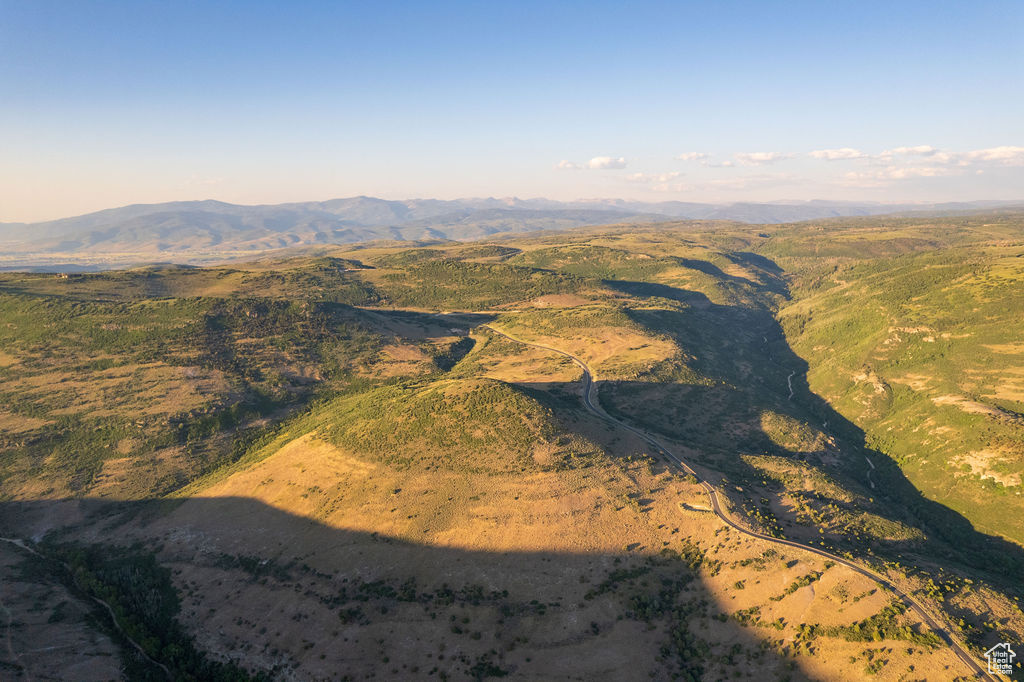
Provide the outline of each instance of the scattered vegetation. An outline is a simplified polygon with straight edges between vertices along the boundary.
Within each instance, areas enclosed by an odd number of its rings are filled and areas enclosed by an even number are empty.
[[[166,676],[160,665],[165,666],[174,680],[212,680],[237,681],[266,678],[262,675],[254,676],[235,665],[212,660],[196,646],[192,637],[185,632],[177,619],[180,609],[180,601],[171,581],[169,571],[158,564],[153,554],[137,548],[128,549],[109,546],[79,546],[57,545],[46,547],[47,554],[63,565],[60,570],[75,589],[109,606],[113,614],[103,612],[99,618],[114,618],[108,628],[114,637],[121,640],[128,674],[131,679],[148,680],[165,680]],[[131,642],[138,644],[147,656],[140,656]]]
[[[757,228],[684,226],[593,230],[480,244],[434,243],[424,248],[374,246],[230,267],[142,269],[86,275],[0,273],[0,499],[185,497],[261,461],[306,434],[397,471],[483,476],[594,475],[621,437],[580,423],[577,369],[560,358],[536,360],[478,327],[485,323],[584,356],[597,372],[599,404],[610,414],[686,445],[685,455],[716,485],[732,512],[767,534],[821,546],[906,580],[945,612],[975,648],[1013,631],[1015,614],[972,619],[980,595],[1013,595],[1024,568],[1024,346],[1020,345],[1024,273],[1020,215],[931,219],[854,219]],[[693,626],[694,616],[726,622],[693,587],[720,575],[738,601],[758,592],[758,574],[784,565],[773,549],[727,563],[692,543],[666,538],[666,551],[654,556],[629,538],[616,567],[587,583],[584,602],[616,600],[623,618],[666,634],[659,663],[684,680],[753,653],[722,651]],[[245,672],[208,659],[177,623],[179,606],[165,571],[142,551],[55,546],[82,592],[110,602],[127,634],[183,679],[234,679]],[[478,585],[427,587],[405,580],[352,578],[325,599],[341,627],[368,628],[390,609],[415,607],[442,619],[446,635],[481,643],[489,635],[452,608],[487,607],[509,622],[558,612],[562,601],[523,601]],[[821,579],[823,571],[811,571],[760,606],[737,609],[733,619],[770,633],[796,630],[794,649],[809,653],[820,636],[861,643],[900,640],[925,649],[938,646],[935,634],[914,629],[897,603],[849,626],[792,625],[776,612],[787,596]],[[213,558],[214,567],[260,581],[294,582],[309,575],[289,561],[226,552]],[[514,674],[505,646],[482,646],[457,659],[460,672],[474,679]],[[894,656],[871,649],[855,659],[865,674],[889,674]],[[639,492],[596,502],[642,517],[650,510]],[[654,473],[670,466],[654,454],[624,461]],[[587,618],[582,635],[600,637],[610,624]],[[515,362],[531,367],[515,379]]]

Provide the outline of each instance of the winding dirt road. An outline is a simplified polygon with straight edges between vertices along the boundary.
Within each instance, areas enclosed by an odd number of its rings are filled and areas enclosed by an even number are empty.
[[[173,680],[174,676],[168,667],[162,663],[150,657],[141,646],[141,645],[126,633],[121,626],[113,609],[106,601],[91,595],[85,595],[106,610],[115,628],[134,649],[146,660],[163,670],[168,680]],[[12,538],[0,537],[0,541],[14,545],[41,559],[48,560],[46,556],[29,546],[21,538]],[[74,575],[70,565],[61,561],[62,565],[69,575]]]
[[[773,543],[812,553],[844,566],[872,580],[894,594],[949,646],[978,678],[998,682],[999,678],[989,674],[950,633],[931,617],[914,597],[902,591],[886,578],[875,572],[840,556],[824,550],[790,540],[778,538],[745,528],[730,518],[723,509],[718,493],[714,487],[655,437],[623,421],[613,417],[603,410],[596,400],[594,374],[586,363],[578,357],[561,349],[518,339],[489,325],[480,326],[506,339],[519,344],[546,350],[568,358],[582,369],[583,405],[593,414],[604,421],[637,435],[685,472],[697,479],[709,496],[712,509],[720,520],[739,533]]]

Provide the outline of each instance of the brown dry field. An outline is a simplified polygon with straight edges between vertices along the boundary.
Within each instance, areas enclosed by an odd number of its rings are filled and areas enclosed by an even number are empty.
[[[799,624],[849,625],[877,613],[893,600],[873,582],[841,566],[828,567],[814,555],[736,534],[705,510],[708,501],[701,489],[656,463],[644,460],[642,443],[580,415],[575,426],[614,457],[609,462],[573,470],[529,474],[465,474],[392,468],[363,453],[344,451],[309,434],[299,436],[266,459],[202,490],[163,516],[116,524],[119,541],[156,540],[183,596],[182,619],[203,649],[255,668],[277,667],[296,679],[335,678],[341,672],[356,678],[418,679],[430,670],[501,650],[501,665],[523,679],[604,679],[663,678],[664,670],[656,660],[667,636],[663,627],[621,617],[628,607],[615,591],[587,600],[585,595],[617,568],[636,567],[665,548],[678,549],[691,542],[707,553],[689,592],[709,603],[707,613],[689,618],[689,629],[712,644],[713,655],[722,656],[738,645],[733,662],[709,662],[704,679],[860,679],[870,659],[886,660],[874,680],[953,679],[967,672],[962,663],[945,648],[928,649],[903,641],[855,642],[820,636],[811,644],[813,656],[797,640]],[[388,580],[397,584],[413,576],[422,590],[480,584],[485,591],[507,590],[510,603],[548,607],[505,614],[490,603],[457,603],[447,608],[402,602],[381,613],[373,599],[366,603],[365,623],[344,622],[330,605],[332,596],[358,576],[363,581]],[[484,366],[486,371],[529,382],[556,370],[573,379],[577,373],[549,356],[528,351]],[[225,558],[255,556],[264,564],[288,569],[259,576],[226,562]],[[740,625],[734,618],[716,618],[758,606],[761,624]],[[822,571],[820,580],[787,593],[788,585],[813,571]],[[110,529],[102,524],[90,526],[81,539],[104,539]],[[538,447],[533,455],[541,462],[546,452]],[[922,627],[904,614],[906,624]]]
[[[78,378],[66,369],[23,371],[20,375],[0,383],[0,390],[17,392],[43,403],[62,405],[48,411],[54,415],[77,414],[85,413],[91,416],[115,415],[125,412],[148,416],[172,414],[201,407],[214,395],[222,395],[230,391],[222,372],[194,367],[177,367],[158,362],[143,364],[127,364],[91,373],[87,378]]]
[[[565,308],[588,304],[594,301],[574,294],[550,294],[533,299],[529,304],[531,307],[542,308]]]
[[[562,349],[583,359],[594,372],[596,380],[631,379],[637,375],[637,368],[651,366],[657,362],[674,357],[679,353],[679,348],[671,341],[638,332],[611,327],[600,327],[575,329],[564,336],[555,336],[532,332],[525,327],[509,326],[508,330],[517,337],[530,342]],[[502,329],[504,325],[496,324],[496,328]]]
[[[210,485],[188,499],[168,502],[162,515],[115,516],[83,525],[78,540],[157,543],[183,598],[182,620],[203,649],[258,670],[275,668],[293,679],[367,678],[410,679],[498,650],[515,677],[530,679],[663,679],[664,670],[657,661],[669,632],[627,617],[626,595],[614,592],[588,599],[585,595],[615,570],[636,568],[662,550],[697,545],[708,557],[688,591],[711,606],[689,620],[690,630],[713,645],[705,679],[862,679],[871,660],[886,660],[872,680],[955,679],[968,671],[951,652],[901,641],[853,642],[819,635],[808,648],[800,644],[798,625],[843,626],[879,613],[894,599],[876,584],[842,566],[828,566],[817,556],[737,534],[708,512],[703,490],[659,464],[645,462],[642,442],[580,414],[566,418],[610,456],[603,464],[525,474],[470,473],[390,467],[368,453],[341,449],[320,439],[316,430],[296,437],[269,457]],[[152,363],[99,370],[89,382],[39,366],[24,372],[19,358],[0,352],[0,367],[11,368],[17,390],[65,403],[51,414],[126,412],[155,416],[202,407],[207,397],[232,391],[219,373]],[[18,597],[3,591],[7,644],[24,661],[33,641],[49,639],[100,654],[57,664],[42,657],[26,666],[39,678],[103,679],[109,641],[84,629],[84,607],[69,599],[79,619],[45,622],[66,594],[26,583],[17,573],[18,554],[0,546],[0,570]],[[676,356],[681,349],[665,339],[617,327],[576,328],[562,338],[509,328],[518,337],[575,352],[593,367],[598,379],[630,379],[639,368]],[[430,604],[366,602],[366,622],[344,622],[331,600],[354,580],[402,582],[412,576],[422,590],[479,585],[487,591],[505,591],[517,610],[510,615],[488,601],[439,608]],[[429,328],[379,314],[381,327],[396,336],[359,370],[374,379],[424,374],[430,366],[429,347],[459,340],[441,326]],[[579,380],[580,370],[566,359],[534,348],[476,357],[475,376],[549,389]],[[144,462],[131,457],[133,442],[125,438],[97,476],[89,497],[116,499],[126,490],[183,466],[179,448],[164,448]],[[796,441],[783,416],[765,411],[754,422],[729,427],[762,429],[780,445],[813,456],[826,470],[838,455],[820,431]],[[993,620],[1021,622],[1008,600],[982,587],[945,609],[990,614]],[[17,495],[25,500],[66,496],[60,481],[31,479],[27,471]],[[1020,369],[975,379],[1006,399],[1018,399]],[[84,519],[85,503],[55,506],[35,531]],[[525,308],[557,310],[593,304],[580,294],[534,298]],[[49,422],[0,412],[0,432],[27,433]],[[998,476],[989,467],[1001,453],[971,452],[960,462],[975,475]],[[296,380],[317,380],[316,367],[295,365],[285,354],[267,354],[267,363],[287,368]],[[993,409],[960,395],[935,395],[932,401],[971,412]],[[885,391],[879,376],[858,374],[868,400]],[[933,378],[910,373],[892,381],[925,391]],[[530,453],[537,464],[552,465],[551,449],[539,443]],[[662,279],[685,287],[692,273],[669,270]],[[788,593],[789,585],[814,571],[821,579]],[[782,518],[797,513],[791,498],[772,508]],[[255,557],[266,572],[238,567],[237,557]],[[734,616],[759,608],[759,623],[740,624]],[[927,328],[892,328],[890,338],[930,332]],[[756,275],[733,264],[725,272],[752,280]],[[227,279],[210,285],[211,294],[238,286]],[[389,269],[363,272],[369,282],[384,277]],[[804,491],[822,491],[821,481],[806,479]],[[921,585],[889,575],[908,592]],[[665,440],[683,457],[693,454],[682,444]],[[992,352],[1020,354],[1019,345],[1009,344]],[[919,630],[924,627],[905,614],[901,621]],[[350,255],[363,258],[378,252],[365,249]],[[737,645],[736,661],[721,660]],[[813,527],[803,540],[819,537]]]
[[[764,556],[771,544],[728,531],[713,515],[681,507],[707,505],[701,490],[668,472],[652,472],[644,465],[537,474],[529,477],[442,474],[391,470],[307,436],[298,439],[248,471],[240,472],[185,502],[170,515],[134,532],[162,541],[179,589],[190,594],[183,616],[203,645],[260,668],[284,657],[300,677],[329,676],[342,669],[360,677],[389,668],[391,675],[416,675],[412,668],[436,665],[438,653],[476,655],[495,646],[498,638],[528,637],[504,658],[517,677],[586,679],[621,677],[650,669],[666,633],[631,621],[616,621],[623,607],[612,598],[585,600],[583,594],[615,567],[615,557],[629,565],[687,537],[722,566],[714,576],[705,568],[693,589],[727,615],[758,605],[764,624],[782,617],[784,628],[746,627],[696,617],[690,627],[723,651],[737,643],[747,650],[766,643],[770,659],[718,668],[708,679],[739,672],[749,679],[781,676],[791,660],[798,678],[845,679],[861,678],[869,649],[890,661],[876,678],[897,680],[909,675],[948,680],[965,670],[953,654],[943,649],[924,651],[905,642],[854,643],[818,637],[814,656],[792,655],[797,624],[848,625],[879,612],[892,599],[869,580],[839,565],[828,568],[815,556],[786,548],[763,565],[739,563]],[[344,625],[320,600],[338,589],[340,577],[356,575],[367,581],[415,576],[420,585],[482,584],[486,590],[508,590],[513,600],[563,604],[548,615],[506,619],[487,606],[457,609],[487,639],[475,640],[440,629],[422,606],[410,605],[374,617],[368,626]],[[282,564],[297,559],[311,568],[294,581],[253,581],[249,575],[216,566],[220,554],[260,556]],[[792,582],[812,571],[825,571],[821,579],[774,602]],[[644,491],[638,505],[629,505],[627,494]],[[602,634],[588,637],[587,624],[598,623]]]

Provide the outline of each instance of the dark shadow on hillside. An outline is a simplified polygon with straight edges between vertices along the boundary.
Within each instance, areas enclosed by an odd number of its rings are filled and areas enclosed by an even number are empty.
[[[671,560],[651,566],[633,550],[660,550],[628,546],[618,553],[590,554],[466,551],[331,527],[243,498],[195,498],[183,503],[159,501],[113,503],[64,501],[0,504],[0,526],[18,537],[32,537],[48,526],[65,526],[55,539],[74,542],[142,541],[197,585],[190,591],[201,596],[222,589],[216,601],[185,602],[212,642],[235,655],[279,666],[284,631],[289,654],[314,667],[318,660],[342,661],[321,675],[365,677],[367,664],[382,676],[415,676],[419,671],[394,668],[414,653],[423,673],[439,662],[436,631],[460,669],[491,666],[525,675],[535,671],[516,651],[530,650],[520,638],[540,639],[545,651],[565,646],[567,664],[606,652],[628,661],[643,644],[629,624],[662,624],[683,642],[681,666],[702,663],[702,647],[686,624],[708,597],[690,569]],[[670,366],[656,382],[602,382],[601,391],[604,407],[707,452],[714,458],[703,463],[727,474],[730,496],[742,503],[733,486],[768,497],[779,491],[759,487],[761,475],[737,456],[737,449],[806,461],[807,454],[777,446],[757,418],[768,409],[825,428],[838,440],[845,458],[836,475],[852,488],[880,499],[873,512],[923,528],[929,536],[924,542],[879,542],[873,549],[887,556],[909,551],[971,565],[996,583],[1018,580],[1024,564],[1019,546],[975,532],[961,515],[922,497],[889,459],[865,447],[863,433],[808,390],[805,363],[793,353],[769,310],[715,304],[700,293],[640,282],[616,282],[617,287],[635,296],[661,297],[689,304],[688,309],[635,310],[630,313],[641,326],[670,335],[697,354],[690,366],[716,382],[710,385],[685,384]],[[476,314],[436,314],[334,306],[345,315],[374,319],[398,334],[404,324],[428,336],[457,335],[494,317]],[[526,385],[525,390],[544,404],[569,407],[572,392],[563,384]],[[399,627],[410,631],[400,646],[357,648],[355,638],[388,640]],[[755,633],[731,622],[718,625],[750,649],[760,649]],[[683,577],[697,588],[697,602],[670,590],[671,602],[661,591]],[[645,675],[661,653],[655,644],[650,655],[618,677]],[[865,454],[875,460],[878,491],[869,490],[860,462]],[[617,587],[589,600],[576,594],[612,580]],[[234,650],[219,632],[238,627],[244,635]],[[586,604],[600,597],[607,608],[590,613]],[[584,602],[579,618],[566,609]],[[631,578],[627,568],[649,570]],[[545,630],[549,615],[558,624]],[[659,576],[644,586],[643,576]],[[571,621],[573,631],[558,630]]]
[[[353,309],[365,317],[389,321],[393,324],[401,324],[410,325],[434,331],[439,336],[449,335],[453,332],[464,334],[474,327],[493,321],[497,315],[491,313],[449,312],[435,313],[396,309],[357,307]]]
[[[806,376],[809,365],[790,348],[781,329],[770,310],[714,304],[700,293],[640,282],[618,282],[617,287],[633,295],[665,298],[689,304],[685,309],[627,310],[634,321],[655,332],[667,334],[695,356],[687,365],[714,382],[710,385],[690,384],[676,368],[666,367],[652,382],[602,381],[601,400],[606,409],[655,431],[668,435],[712,455],[705,464],[726,474],[731,484],[725,488],[733,498],[740,498],[732,484],[742,486],[756,508],[759,496],[778,499],[778,492],[760,484],[764,476],[740,458],[740,454],[767,454],[808,461],[807,454],[788,450],[775,443],[761,425],[761,414],[769,410],[807,423],[834,438],[839,452],[839,465],[822,469],[865,497],[875,499],[864,510],[921,529],[927,537],[922,541],[881,541],[873,544],[875,553],[895,559],[897,554],[915,553],[947,563],[952,560],[1019,594],[1024,571],[1024,547],[978,531],[959,513],[922,495],[890,458],[866,445],[864,432],[809,389]],[[867,456],[876,467],[869,481]]]
[[[790,675],[797,666],[764,646],[756,630],[724,619],[700,579],[702,554],[677,537],[669,551],[631,546],[615,554],[542,551],[475,551],[425,544],[380,534],[334,528],[248,498],[225,497],[129,502],[62,500],[0,504],[0,530],[6,538],[50,533],[35,547],[51,557],[75,562],[77,576],[99,588],[99,595],[124,607],[122,617],[139,640],[149,637],[154,657],[170,664],[157,627],[171,628],[163,609],[174,599],[167,596],[167,575],[142,559],[150,552],[175,575],[181,604],[179,619],[200,632],[197,642],[270,677],[423,678],[432,668],[467,679],[500,676],[609,678],[700,679],[702,674],[726,676],[739,665],[776,678]],[[70,581],[55,563],[36,578]],[[69,548],[98,548],[70,554]],[[714,619],[713,635],[705,628]]]
[[[695,306],[705,306],[710,304],[709,298],[702,293],[656,283],[619,280],[606,280],[602,283],[608,287],[639,298],[664,298]]]
[[[758,271],[764,283],[761,287],[786,299],[790,299],[790,293],[783,269],[767,257],[753,252],[731,252],[723,255],[735,264]]]
[[[744,278],[728,274],[723,271],[717,266],[707,261],[687,258],[677,258],[676,260],[685,267],[704,273],[717,279],[740,284],[749,284],[749,281]]]
[[[738,264],[755,267],[769,272],[778,277],[780,277],[784,274],[784,270],[772,260],[760,254],[749,252],[736,252],[725,253],[725,257]]]
[[[743,277],[728,274],[717,266],[707,261],[701,260],[682,258],[677,259],[680,264],[714,278],[718,281],[743,286],[750,286],[763,292],[768,292],[788,298],[789,294],[787,285],[783,277],[783,270],[767,258],[751,253],[739,252],[722,254],[731,262],[754,271],[759,277],[761,282]]]

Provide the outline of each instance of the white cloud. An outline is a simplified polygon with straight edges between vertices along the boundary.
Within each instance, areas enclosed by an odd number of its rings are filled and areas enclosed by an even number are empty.
[[[738,153],[734,154],[734,158],[742,165],[760,165],[771,164],[782,159],[789,158],[790,155],[778,152],[749,152],[747,153]]]
[[[971,161],[987,162],[1013,166],[1024,165],[1024,147],[1018,146],[1001,146],[991,148],[972,151],[965,154],[966,158]]]
[[[1024,167],[1024,146],[1005,145],[960,152],[947,150],[930,145],[909,145],[894,147],[873,153],[850,147],[825,148],[807,152],[805,158],[828,162],[849,161],[860,167],[858,171],[833,176],[840,184],[850,187],[882,187],[910,180],[981,174],[987,169],[1003,167]],[[636,172],[618,176],[629,182],[647,185],[652,191],[667,192],[696,191],[701,188],[730,189],[760,186],[778,181],[777,177],[770,180],[766,177],[728,178],[685,186],[677,180],[686,174],[675,172],[653,173]],[[690,151],[676,155],[675,160],[695,162],[706,168],[734,168],[767,166],[782,160],[794,158],[795,154],[783,152],[745,152],[732,154],[732,160],[715,161],[710,153]],[[579,162],[564,160],[554,166],[560,170],[621,170],[628,166],[626,157],[598,156],[587,161]]]
[[[893,161],[894,157],[918,157],[923,161],[929,163],[950,163],[957,162],[964,166],[959,154],[943,151],[930,145],[918,145],[916,146],[903,146],[884,151],[872,158],[880,161],[889,162]]]
[[[913,178],[928,178],[958,175],[969,172],[980,175],[984,170],[977,166],[1024,166],[1024,147],[1007,145],[964,152],[950,152],[928,145],[898,147],[884,151],[877,155],[869,157],[879,168],[861,173],[849,173],[844,176],[848,183],[868,183],[873,186],[889,181]]]
[[[908,167],[891,167],[886,169],[887,177],[894,179],[902,179],[920,177],[937,177],[949,175],[955,173],[955,170],[938,166],[912,166]]]
[[[869,158],[875,167],[863,172],[851,172],[842,176],[846,184],[864,187],[877,187],[896,181],[918,178],[932,178],[962,175],[966,173],[984,174],[983,166],[1024,166],[1024,146],[1002,146],[964,152],[951,152],[928,145],[893,147]]]
[[[940,150],[929,145],[921,145],[912,147],[899,147],[892,150],[884,151],[879,157],[888,161],[893,155],[921,157],[922,160],[931,163],[949,163],[958,161],[959,156],[956,154]]]
[[[940,177],[959,174],[961,172],[955,168],[940,165],[924,166],[899,166],[892,165],[867,172],[849,172],[844,175],[844,179],[850,184],[865,186],[876,186],[886,181],[916,178],[923,178]]]
[[[858,159],[866,157],[866,154],[856,149],[850,148],[837,148],[835,149],[830,149],[816,150],[809,153],[809,156],[817,159],[821,159],[829,161]]]
[[[624,178],[628,181],[642,183],[667,183],[683,175],[679,172],[669,172],[657,174],[650,174],[638,172],[629,175]]]
[[[889,150],[884,151],[880,156],[885,157],[890,157],[894,155],[903,155],[930,156],[936,154],[939,150],[929,145],[920,145],[916,146],[907,146],[899,147]]]
[[[622,169],[626,167],[627,163],[626,159],[622,157],[597,156],[588,161],[587,168],[597,170]]]
[[[579,170],[583,169],[596,170],[607,170],[622,169],[626,167],[627,163],[626,158],[622,157],[599,156],[591,159],[589,162],[579,163],[563,159],[553,167],[557,170]]]

